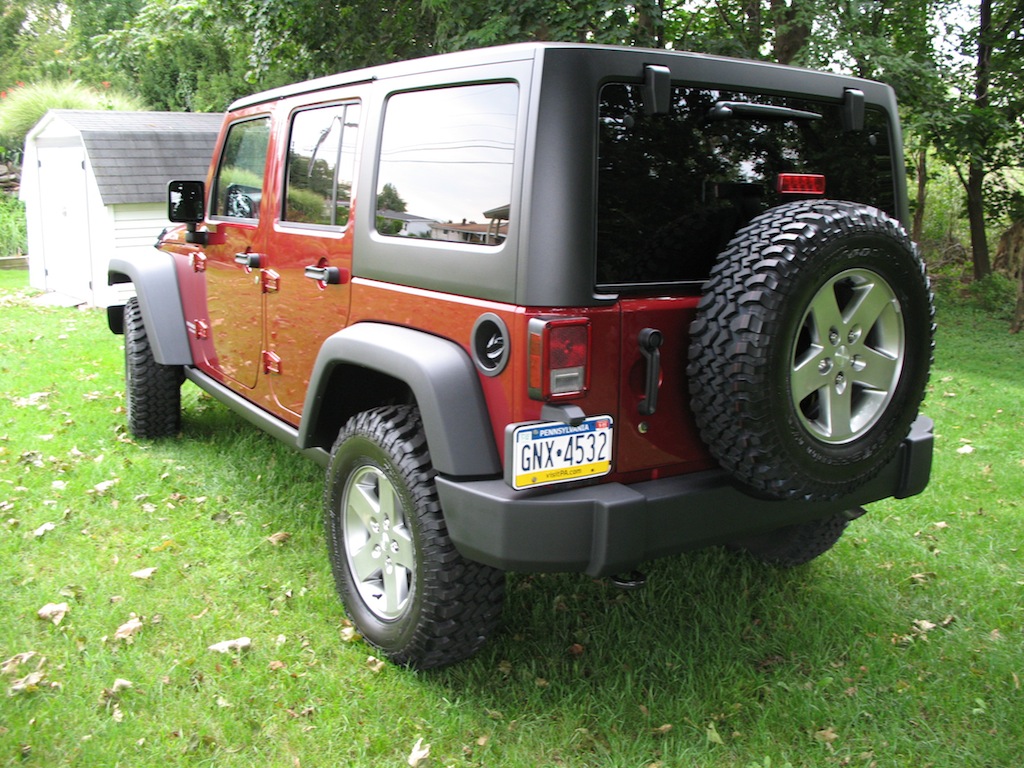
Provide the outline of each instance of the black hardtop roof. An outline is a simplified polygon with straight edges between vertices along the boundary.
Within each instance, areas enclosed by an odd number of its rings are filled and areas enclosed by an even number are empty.
[[[848,87],[860,87],[872,90],[889,87],[877,82],[842,74],[794,67],[766,61],[735,58],[683,51],[579,43],[534,42],[509,44],[435,55],[400,61],[329,75],[276,88],[240,98],[229,107],[229,111],[253,106],[299,95],[350,85],[406,75],[427,73],[470,66],[541,58],[546,51],[574,51],[593,55],[634,58],[640,55],[648,64],[682,59],[705,65],[718,65],[732,69],[737,67],[760,70],[766,82],[772,81],[772,73],[785,76],[786,80],[792,82],[795,75],[817,80],[842,81]]]

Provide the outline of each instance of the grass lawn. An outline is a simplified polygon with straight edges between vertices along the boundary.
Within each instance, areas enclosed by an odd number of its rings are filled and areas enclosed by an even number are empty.
[[[1024,567],[1024,337],[1007,334],[1007,323],[963,305],[941,305],[936,363],[925,408],[938,426],[931,488],[918,498],[874,504],[833,551],[808,566],[782,572],[717,549],[650,563],[646,589],[628,593],[582,575],[511,576],[501,630],[477,658],[448,669],[423,674],[375,662],[372,649],[349,635],[333,586],[320,527],[321,471],[186,384],[183,434],[179,439],[138,443],[125,432],[121,338],[108,333],[103,311],[47,308],[31,303],[24,272],[0,272],[0,728],[0,766],[405,766],[418,740],[430,750],[419,766],[620,766],[624,768],[838,766],[1019,766],[1024,744]],[[210,645],[246,637],[250,648],[217,653]]]

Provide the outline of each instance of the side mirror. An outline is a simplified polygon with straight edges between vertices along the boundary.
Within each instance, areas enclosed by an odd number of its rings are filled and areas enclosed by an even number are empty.
[[[193,224],[203,221],[205,214],[205,186],[203,181],[171,181],[168,185],[168,217],[171,222]]]

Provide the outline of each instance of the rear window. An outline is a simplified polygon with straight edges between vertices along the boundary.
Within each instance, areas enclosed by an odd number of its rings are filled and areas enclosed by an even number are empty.
[[[818,174],[825,176],[825,197],[867,203],[894,214],[895,194],[889,130],[884,113],[868,108],[863,131],[844,131],[840,104],[692,87],[674,87],[669,115],[645,115],[640,85],[614,83],[605,86],[601,92],[597,228],[597,282],[600,288],[621,290],[656,283],[703,282],[715,259],[738,229],[763,210],[795,198],[775,191],[779,173]]]

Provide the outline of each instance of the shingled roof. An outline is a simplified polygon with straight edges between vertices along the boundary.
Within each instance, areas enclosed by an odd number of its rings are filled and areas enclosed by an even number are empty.
[[[52,110],[50,116],[63,121],[80,133],[101,194],[104,205],[161,202],[166,200],[168,180],[176,179],[205,179],[223,118],[222,114],[194,113],[90,111],[80,110]]]

